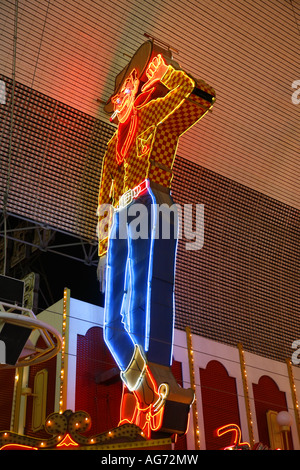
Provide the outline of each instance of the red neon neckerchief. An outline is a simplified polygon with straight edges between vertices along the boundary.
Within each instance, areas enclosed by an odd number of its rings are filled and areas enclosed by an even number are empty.
[[[138,121],[137,110],[137,106],[141,106],[145,104],[149,101],[151,95],[155,88],[153,88],[146,92],[140,94],[136,99],[134,103],[133,108],[127,120],[123,123],[119,123],[117,134],[116,155],[117,161],[119,165],[126,159],[128,151],[136,134],[137,127]]]

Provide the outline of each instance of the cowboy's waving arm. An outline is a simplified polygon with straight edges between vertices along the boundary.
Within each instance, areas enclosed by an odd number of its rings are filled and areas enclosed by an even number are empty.
[[[159,55],[150,62],[146,74],[149,80],[142,86],[142,92],[149,90],[154,86],[156,82],[160,81],[169,91],[166,96],[157,99],[150,102],[146,107],[149,107],[149,111],[155,115],[156,121],[160,122],[165,119],[189,97],[195,87],[195,83],[193,79],[188,76],[183,70],[175,70],[171,65],[167,65],[161,55]]]

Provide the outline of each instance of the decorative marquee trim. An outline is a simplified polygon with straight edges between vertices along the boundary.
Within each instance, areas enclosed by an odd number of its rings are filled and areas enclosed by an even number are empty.
[[[171,439],[147,440],[140,428],[133,424],[125,424],[112,429],[110,431],[92,436],[87,436],[81,435],[90,429],[91,425],[91,419],[88,413],[81,411],[74,412],[71,410],[67,410],[62,413],[53,413],[49,415],[45,423],[45,430],[52,436],[48,439],[36,438],[7,431],[0,432],[0,450],[38,450],[49,449],[58,450],[87,449],[92,450],[114,448],[133,448],[149,446],[166,445],[171,444]]]

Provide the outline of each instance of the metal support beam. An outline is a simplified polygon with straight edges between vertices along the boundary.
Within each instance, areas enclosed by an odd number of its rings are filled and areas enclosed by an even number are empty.
[[[66,233],[52,227],[45,226],[31,220],[27,220],[16,215],[11,214],[8,216],[11,228],[3,229],[3,220],[0,224],[0,241],[6,239],[31,247],[33,251],[37,249],[41,251],[63,256],[83,263],[89,266],[97,266],[98,262],[98,248],[96,240],[86,240],[75,234]],[[55,238],[61,238],[64,242],[55,244],[54,242]],[[19,234],[23,234],[22,238]]]

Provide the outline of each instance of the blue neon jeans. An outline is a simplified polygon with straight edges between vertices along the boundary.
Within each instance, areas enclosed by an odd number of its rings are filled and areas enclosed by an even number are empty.
[[[107,262],[104,319],[104,339],[121,371],[126,370],[132,358],[135,345],[139,345],[145,353],[148,361],[167,366],[171,365],[172,353],[174,318],[174,291],[175,263],[177,243],[178,216],[172,199],[169,194],[164,194],[152,188],[148,188],[147,192],[131,202],[128,206],[114,213],[108,248]],[[137,221],[142,227],[141,236],[137,236]],[[172,210],[161,211],[161,203],[168,207],[172,206]],[[143,205],[142,211],[138,212],[137,204]]]

